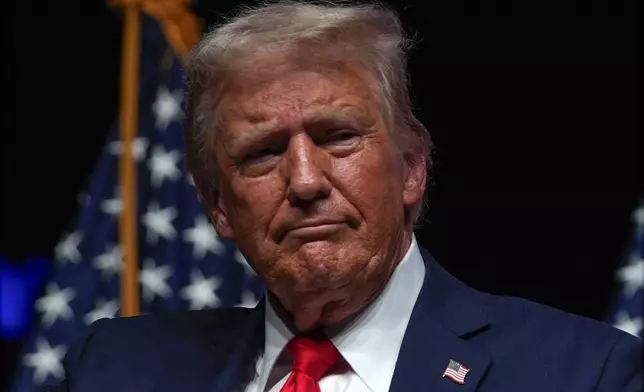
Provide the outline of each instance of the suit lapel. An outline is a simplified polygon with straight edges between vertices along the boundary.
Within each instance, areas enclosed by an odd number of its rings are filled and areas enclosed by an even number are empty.
[[[401,348],[390,388],[391,392],[407,392],[420,391],[447,392],[451,391],[468,392],[474,391],[492,362],[488,355],[472,345],[468,340],[484,332],[489,325],[483,305],[474,291],[452,277],[438,264],[426,250],[421,248],[426,267],[425,280],[410,319]],[[460,384],[443,375],[451,359],[470,369],[465,378],[465,384]]]

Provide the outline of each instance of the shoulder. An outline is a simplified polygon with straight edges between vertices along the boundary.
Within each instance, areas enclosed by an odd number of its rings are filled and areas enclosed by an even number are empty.
[[[580,372],[585,380],[598,391],[641,391],[642,375],[642,361],[641,354],[644,347],[642,340],[618,329],[604,322],[577,315],[521,298],[480,294],[488,305],[488,310],[491,326],[482,342],[502,363],[523,363],[543,370],[543,374],[555,379],[564,379]]]
[[[150,390],[149,383],[158,382],[161,378],[160,372],[165,368],[179,369],[184,366],[183,372],[193,374],[198,378],[200,369],[207,369],[216,362],[219,351],[212,351],[219,347],[226,347],[230,345],[228,340],[235,340],[244,329],[243,325],[253,326],[246,322],[254,309],[238,308],[229,309],[191,311],[100,320],[91,325],[82,339],[70,348],[64,359],[65,380],[56,391],[83,390],[101,391],[116,390]]]
[[[124,317],[109,319],[100,319],[90,328],[117,337],[130,336],[141,334],[148,336],[152,333],[163,333],[174,334],[197,333],[214,328],[223,328],[235,324],[252,310],[245,308],[230,308],[227,309],[198,310],[164,313],[149,315],[142,315],[131,317]]]
[[[578,340],[600,342],[604,344],[611,344],[623,340],[635,343],[642,342],[638,338],[616,328],[605,322],[574,314],[547,305],[516,297],[481,294],[486,297],[486,301],[489,305],[488,310],[491,320],[496,321],[497,325],[506,330],[516,329],[525,331],[538,338],[573,342]]]
[[[160,355],[175,347],[197,347],[227,333],[234,330],[244,317],[250,313],[251,309],[241,308],[189,311],[98,320],[89,327],[83,338],[71,347],[65,358],[65,363],[69,370],[73,370],[77,365],[89,357],[104,356],[122,357],[127,358],[129,362],[146,361],[150,358]]]
[[[431,272],[428,283],[431,296],[436,297],[434,307],[439,309],[439,315],[448,319],[461,320],[471,318],[484,319],[490,327],[485,334],[501,341],[506,340],[528,345],[550,344],[573,344],[577,342],[589,342],[588,347],[595,343],[608,346],[622,340],[636,344],[641,343],[639,339],[604,322],[564,311],[550,306],[514,296],[490,294],[471,287],[451,274],[438,263],[428,252],[424,251],[423,256],[431,267]],[[459,315],[456,309],[466,313],[471,313],[471,315]]]
[[[169,341],[186,340],[200,340],[211,336],[218,331],[232,329],[252,309],[240,308],[233,308],[229,309],[188,311],[149,315],[143,315],[132,317],[125,317],[110,319],[101,319],[90,326],[81,344],[91,344],[95,346],[107,345],[113,349],[120,346],[128,347],[146,345],[153,345]]]
[[[484,318],[490,327],[486,334],[495,331],[492,335],[498,334],[500,338],[504,337],[511,340],[514,335],[527,344],[537,344],[549,342],[561,343],[583,341],[596,342],[607,346],[623,340],[635,344],[641,344],[641,340],[634,336],[620,330],[607,323],[561,310],[545,304],[514,296],[491,294],[475,289],[451,274],[438,263],[426,250],[422,249],[424,258],[431,268],[428,284],[431,295],[437,298],[435,306],[441,309],[439,314],[451,318],[456,309],[475,314],[477,318]],[[468,318],[459,316],[459,319]]]

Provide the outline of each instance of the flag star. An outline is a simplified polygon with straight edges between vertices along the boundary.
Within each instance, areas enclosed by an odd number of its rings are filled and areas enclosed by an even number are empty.
[[[171,122],[181,120],[183,116],[181,105],[183,98],[181,90],[176,90],[171,93],[165,86],[160,86],[157,92],[156,99],[152,106],[152,111],[154,112],[156,119],[156,128],[162,131],[165,131]]]
[[[193,244],[193,256],[197,259],[202,259],[208,251],[220,255],[225,252],[225,247],[219,238],[211,223],[202,215],[196,217],[194,227],[187,229],[183,232],[183,236],[186,241]]]
[[[242,294],[241,301],[237,306],[240,307],[249,308],[253,308],[257,305],[258,301],[255,297],[254,293],[252,291],[248,290],[244,290]]]
[[[102,201],[101,206],[101,210],[105,213],[114,216],[120,215],[123,209],[123,203],[120,196],[121,194],[119,186],[115,192],[115,196],[113,199],[109,199]]]
[[[141,162],[144,158],[149,145],[148,139],[141,137],[137,137],[132,141],[131,150],[133,156],[136,162]],[[116,155],[122,154],[123,150],[123,141],[115,141],[108,144],[108,150],[111,154]]]
[[[48,328],[52,326],[58,318],[66,320],[73,318],[74,314],[68,303],[76,296],[75,290],[71,287],[60,290],[56,283],[49,283],[46,288],[46,294],[35,302],[35,306],[37,310],[43,313],[42,319],[42,323],[44,327]]]
[[[175,180],[180,177],[181,173],[177,165],[180,158],[180,153],[176,150],[168,152],[161,146],[155,146],[152,152],[152,155],[149,160],[148,163],[151,173],[151,182],[154,187],[160,187],[165,179]]]
[[[642,318],[630,318],[628,314],[624,311],[622,311],[617,314],[614,326],[619,329],[635,336],[639,337],[642,329]]]
[[[58,244],[55,249],[55,257],[57,261],[63,262],[67,260],[77,264],[80,261],[81,257],[78,247],[81,242],[83,237],[82,233],[77,231],[68,235],[65,239]]]
[[[101,208],[103,212],[110,215],[117,216],[122,212],[123,208],[123,203],[121,199],[117,198],[118,199],[114,199],[104,200],[101,204]]]
[[[253,269],[248,262],[242,253],[238,250],[236,250],[234,254],[234,258],[237,262],[243,266],[246,274],[249,275],[256,275],[255,271]]]
[[[105,301],[104,299],[98,299],[96,303],[95,309],[90,312],[86,314],[84,320],[87,325],[91,324],[96,321],[103,318],[112,318],[116,317],[119,307],[119,306],[116,300]]]
[[[177,212],[175,208],[171,207],[160,209],[157,203],[153,202],[149,205],[147,213],[142,218],[142,223],[147,227],[147,239],[149,243],[156,244],[158,240],[158,237],[162,237],[167,240],[174,240],[176,236],[176,231],[171,222],[177,217]]]
[[[37,384],[42,384],[50,375],[61,381],[64,376],[64,370],[61,362],[66,352],[66,346],[60,345],[52,348],[44,338],[41,337],[36,340],[36,353],[25,354],[24,363],[26,366],[34,368],[33,381]]]
[[[195,186],[194,177],[190,174],[188,173],[186,176],[186,180],[188,183],[189,184],[194,187]]]
[[[644,288],[644,259],[640,258],[636,253],[629,263],[620,268],[617,273],[617,277],[623,284],[624,294],[629,298],[633,296],[638,290]]]
[[[95,257],[93,261],[93,266],[97,269],[101,271],[101,274],[104,279],[109,280],[113,275],[121,272],[123,261],[123,252],[120,246],[111,245],[107,247],[106,252]]]
[[[190,302],[189,308],[193,310],[198,310],[206,308],[212,308],[217,307],[220,303],[220,301],[216,294],[216,290],[220,287],[221,281],[218,277],[214,276],[207,278],[198,270],[193,270],[191,274],[191,283],[182,290],[181,295],[183,298]]]
[[[142,296],[145,302],[149,303],[153,301],[155,295],[166,299],[172,297],[172,290],[166,281],[173,273],[171,266],[167,265],[156,267],[154,260],[148,258],[144,262],[143,268],[139,278],[142,285]]]

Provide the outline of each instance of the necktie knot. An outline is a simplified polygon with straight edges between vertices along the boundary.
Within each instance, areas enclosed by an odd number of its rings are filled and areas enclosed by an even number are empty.
[[[338,350],[329,339],[316,339],[306,336],[299,336],[292,339],[288,344],[287,348],[293,358],[293,371],[304,373],[317,383],[331,368],[334,365],[340,361],[342,357]]]

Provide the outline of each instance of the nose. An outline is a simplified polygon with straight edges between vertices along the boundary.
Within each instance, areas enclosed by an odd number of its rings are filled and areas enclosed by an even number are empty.
[[[332,188],[331,184],[325,173],[325,158],[323,154],[307,134],[303,134],[291,139],[288,148],[288,182],[287,197],[292,206],[300,202],[309,202],[328,197]]]

